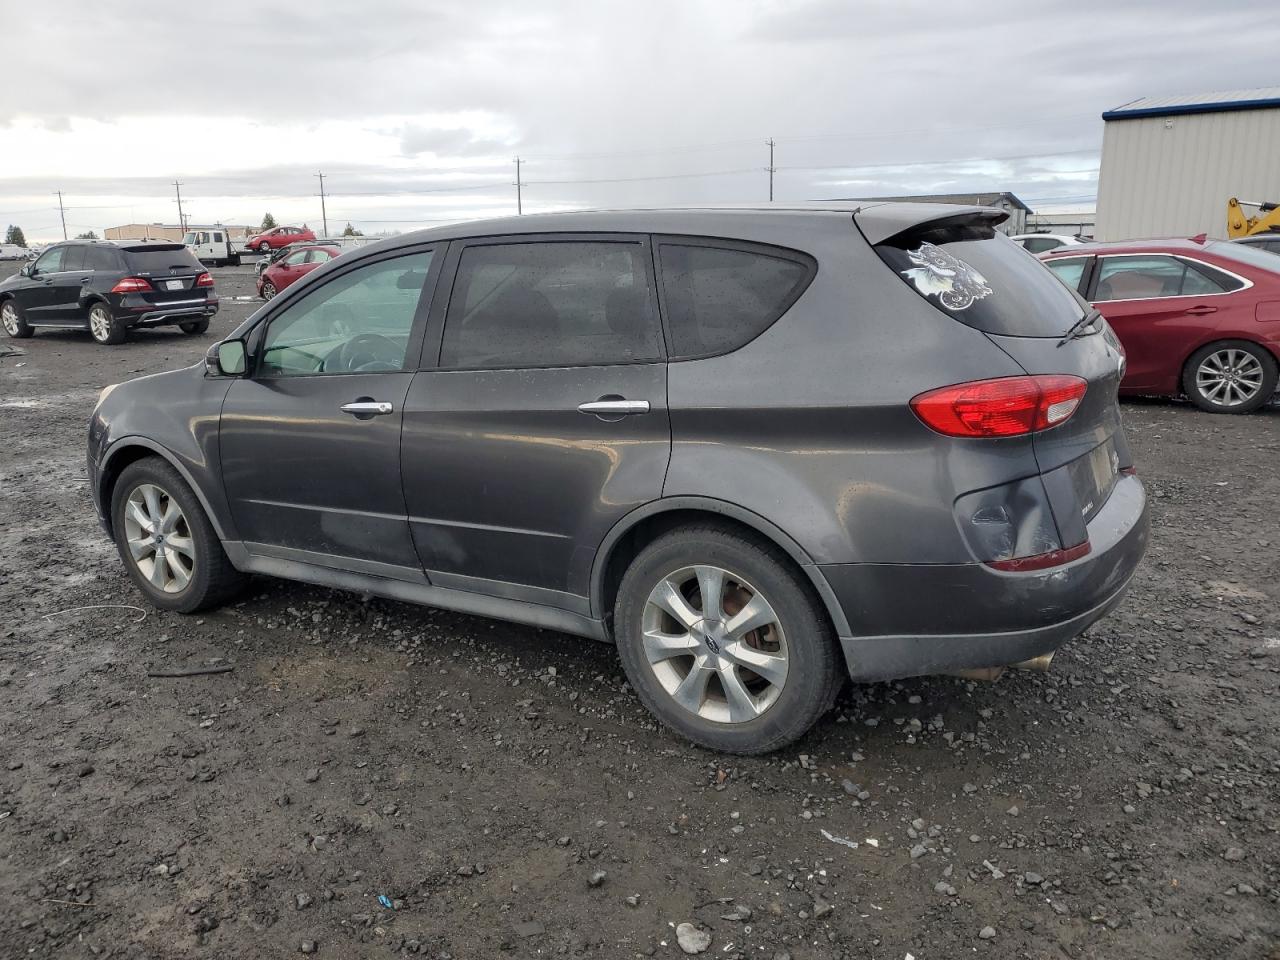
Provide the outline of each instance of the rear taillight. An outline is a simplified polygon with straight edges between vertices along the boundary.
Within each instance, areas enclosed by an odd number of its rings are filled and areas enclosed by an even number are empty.
[[[214,282],[210,273],[204,272],[198,276],[195,282],[195,287],[208,287],[210,288],[214,286]]]
[[[987,565],[1004,572],[1025,572],[1041,570],[1066,564],[1090,554],[1092,544],[1087,540],[1082,543],[1069,548],[1060,549],[1033,556],[994,561],[988,561]]]
[[[109,292],[119,294],[141,292],[152,290],[151,284],[147,280],[136,277],[126,277],[117,282]]]
[[[1087,381],[1067,374],[1008,377],[957,384],[925,392],[913,398],[910,404],[917,416],[930,428],[944,435],[958,437],[1004,437],[1025,435],[1057,426],[1069,419],[1078,407],[1087,390]]]

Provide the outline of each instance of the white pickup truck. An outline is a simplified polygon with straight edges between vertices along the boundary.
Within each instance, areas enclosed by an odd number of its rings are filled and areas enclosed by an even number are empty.
[[[243,241],[233,240],[225,229],[215,227],[188,231],[183,238],[183,242],[202,263],[218,266],[240,265],[242,254],[247,252],[243,246]]]

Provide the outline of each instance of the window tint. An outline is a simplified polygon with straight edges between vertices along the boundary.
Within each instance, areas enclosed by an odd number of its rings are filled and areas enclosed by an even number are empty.
[[[267,377],[394,371],[404,368],[413,323],[433,254],[429,251],[371,263],[331,279],[293,303],[271,319],[262,348],[259,374]]]
[[[1046,262],[1046,266],[1072,291],[1078,291],[1082,277],[1088,261],[1087,257],[1076,257],[1051,260]]]
[[[520,367],[612,364],[660,358],[660,332],[646,268],[647,245],[639,242],[553,241],[468,246],[461,255],[448,309],[441,354],[441,365],[456,367]]]
[[[53,273],[61,271],[67,247],[57,247],[47,251],[38,258],[34,265],[35,269],[41,273]]]
[[[704,356],[736,350],[755,338],[784,313],[806,287],[814,271],[809,263],[756,251],[663,242],[659,249],[665,302],[674,357]]]
[[[86,269],[103,272],[121,272],[117,253],[109,247],[96,246],[86,248]]]
[[[82,271],[86,269],[86,261],[87,247],[76,245],[67,248],[64,257],[62,268],[64,272]]]
[[[212,236],[213,236],[213,242],[218,243],[223,243],[223,234],[219,232],[214,232]]]
[[[203,269],[198,260],[186,247],[175,245],[155,246],[149,249],[130,250],[125,254],[129,272],[145,275],[160,273],[166,274],[173,270],[187,271]]]
[[[1094,300],[1099,302],[1117,300],[1146,299],[1219,293],[1224,292],[1223,284],[1184,261],[1171,256],[1115,256],[1102,258]],[[1221,274],[1217,274],[1224,279],[1231,280]]]

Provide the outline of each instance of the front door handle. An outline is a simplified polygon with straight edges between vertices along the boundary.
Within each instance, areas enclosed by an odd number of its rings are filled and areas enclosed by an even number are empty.
[[[1185,313],[1192,315],[1204,315],[1213,313],[1217,311],[1216,307],[1208,305],[1198,305],[1187,309]]]
[[[392,403],[383,401],[376,401],[369,399],[361,399],[340,406],[342,412],[347,413],[359,419],[368,419],[375,416],[388,415],[392,413],[394,409]]]
[[[646,400],[601,399],[596,401],[585,402],[578,405],[578,411],[585,414],[606,417],[617,417],[641,414],[646,414],[650,412],[650,403]]]

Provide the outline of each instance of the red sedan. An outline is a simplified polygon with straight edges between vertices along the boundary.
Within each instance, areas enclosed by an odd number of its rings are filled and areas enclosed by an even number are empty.
[[[267,268],[257,280],[258,295],[266,300],[272,299],[279,293],[313,270],[323,265],[341,254],[341,248],[333,245],[301,244],[289,254]]]
[[[1221,413],[1247,413],[1264,405],[1276,391],[1280,336],[1280,256],[1247,246],[1198,238],[1090,244],[1056,249],[1039,257],[1069,287],[1079,292],[1105,317],[1126,350],[1127,370],[1120,387],[1120,393],[1173,396],[1183,394],[1203,410]]]
[[[312,241],[316,239],[314,232],[308,227],[278,226],[250,238],[246,243],[246,248],[254,252],[265,253],[270,250],[277,249],[296,243]]]

